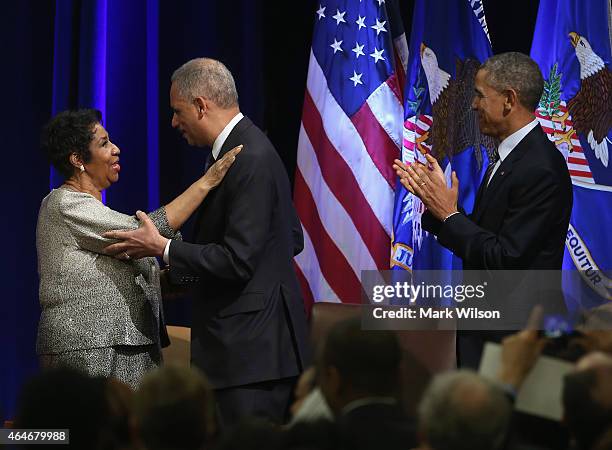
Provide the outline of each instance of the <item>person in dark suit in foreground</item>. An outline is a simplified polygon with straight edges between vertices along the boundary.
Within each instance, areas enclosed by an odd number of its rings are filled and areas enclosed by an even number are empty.
[[[416,443],[416,427],[414,421],[407,417],[400,401],[400,386],[402,354],[396,335],[391,331],[365,331],[361,329],[361,320],[357,318],[340,322],[332,328],[326,340],[319,364],[320,388],[329,406],[336,418],[338,435],[343,447],[360,450],[379,449],[401,449],[412,448]]]
[[[547,138],[534,115],[543,90],[543,79],[537,63],[524,54],[512,52],[496,55],[488,59],[477,72],[475,80],[475,92],[472,107],[478,112],[480,131],[499,140],[497,154],[491,160],[477,194],[473,212],[468,215],[457,205],[459,180],[453,171],[450,189],[438,162],[430,155],[426,155],[428,165],[414,164],[408,167],[396,159],[394,166],[402,184],[411,192],[420,198],[427,209],[422,218],[423,228],[437,236],[438,242],[463,260],[463,270],[561,270],[565,240],[572,208],[572,190],[570,176],[563,156]],[[459,351],[462,365],[477,367],[482,345],[482,337],[459,334]],[[525,312],[530,311],[532,305],[525,305]]]
[[[234,424],[242,417],[252,415],[264,416],[279,422],[286,416],[293,384],[305,366],[307,334],[305,310],[291,259],[303,249],[303,234],[291,198],[291,189],[284,166],[272,144],[260,129],[240,113],[234,80],[228,69],[219,61],[200,57],[186,63],[173,74],[169,101],[174,112],[172,124],[192,146],[210,147],[209,164],[237,145],[244,147],[224,181],[199,209],[196,218],[194,239],[192,243],[162,238],[141,213],[144,225],[134,232],[112,232],[106,236],[122,240],[106,249],[113,254],[126,252],[133,258],[148,255],[161,256],[170,266],[171,281],[195,284],[192,327],[192,363],[205,372],[213,385],[223,426]]]

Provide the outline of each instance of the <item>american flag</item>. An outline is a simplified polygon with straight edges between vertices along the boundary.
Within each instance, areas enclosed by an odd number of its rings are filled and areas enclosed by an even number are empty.
[[[536,110],[535,114],[540,123],[542,129],[546,132],[548,137],[565,156],[571,178],[575,181],[594,184],[595,182],[589,163],[581,144],[578,134],[573,128],[573,122],[565,101],[561,99],[559,107],[559,112],[553,117],[543,114],[540,110]]]
[[[391,162],[400,155],[403,121],[402,90],[407,58],[407,44],[395,0],[328,0],[320,3],[315,14],[315,22],[298,148],[294,198],[304,232],[305,249],[295,260],[306,303],[318,301],[343,302],[361,302],[361,270],[389,269],[395,178]]]

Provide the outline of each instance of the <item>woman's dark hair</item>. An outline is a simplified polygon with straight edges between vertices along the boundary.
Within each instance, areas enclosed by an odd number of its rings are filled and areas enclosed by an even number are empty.
[[[101,112],[96,109],[80,109],[60,112],[49,121],[42,130],[41,145],[51,164],[66,178],[72,176],[74,169],[69,160],[70,154],[77,153],[84,162],[89,162],[91,157],[89,145],[94,136],[93,130],[96,123],[101,123],[102,117]]]

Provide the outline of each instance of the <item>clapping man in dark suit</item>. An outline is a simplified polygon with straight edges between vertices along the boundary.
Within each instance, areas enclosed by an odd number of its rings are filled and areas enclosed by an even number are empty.
[[[302,230],[291,200],[291,189],[285,169],[275,149],[264,133],[240,112],[234,78],[221,62],[204,57],[188,61],[173,74],[169,100],[173,111],[172,126],[180,131],[189,144],[200,147],[212,147],[208,162],[215,160],[237,145],[244,146],[221,185],[206,198],[197,213],[193,243],[164,239],[150,225],[146,215],[138,213],[143,225],[133,232],[113,232],[108,236],[123,240],[107,248],[115,255],[127,251],[133,258],[149,255],[161,256],[169,266],[173,282],[195,284],[192,327],[192,363],[206,373],[214,387],[222,423],[226,427],[246,416],[259,415],[281,422],[287,411],[293,384],[304,367],[306,355],[306,322],[303,302],[291,260],[303,247]]]
[[[475,77],[475,92],[472,107],[478,114],[480,131],[500,141],[497,151],[498,156],[493,158],[478,191],[473,212],[467,216],[457,204],[459,180],[453,171],[450,189],[438,162],[430,155],[426,156],[430,167],[416,163],[409,168],[397,159],[394,166],[403,185],[411,192],[420,198],[427,209],[422,219],[423,228],[437,235],[438,242],[463,260],[463,270],[561,270],[565,238],[568,228],[572,205],[572,188],[567,166],[562,155],[547,138],[534,115],[543,90],[543,79],[537,63],[522,53],[505,53],[489,58],[481,67]],[[459,350],[463,365],[476,367],[480,356],[481,336],[473,336],[477,345],[462,346],[472,338],[459,334]]]

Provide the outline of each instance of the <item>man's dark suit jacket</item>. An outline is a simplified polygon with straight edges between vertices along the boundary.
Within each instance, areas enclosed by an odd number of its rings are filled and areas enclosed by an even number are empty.
[[[406,416],[398,404],[388,404],[372,402],[358,407],[340,416],[337,421],[342,447],[347,449],[358,450],[370,450],[385,449],[389,450],[410,449],[417,446],[416,425],[414,420]]]
[[[486,188],[486,180],[483,181],[478,192],[473,212],[470,216],[455,214],[444,223],[435,219],[427,212],[423,217],[423,227],[437,236],[440,244],[449,249],[463,260],[463,270],[493,270],[516,269],[523,270],[540,269],[559,270],[562,266],[565,239],[572,209],[572,189],[570,176],[563,156],[548,139],[538,124],[518,144],[501,164]]]
[[[221,184],[206,197],[196,216],[194,243],[172,241],[169,255],[173,281],[197,283],[193,303],[191,349],[193,365],[203,369],[216,389],[297,376],[305,365],[307,337],[305,310],[291,259],[304,248],[302,230],[291,199],[291,189],[284,166],[270,141],[248,118],[243,117],[231,132],[221,148],[219,157],[240,143],[244,146]]]
[[[565,240],[572,208],[572,189],[570,176],[563,156],[548,139],[540,126],[536,125],[517,145],[500,165],[487,186],[485,179],[481,183],[472,215],[455,214],[442,223],[426,212],[423,216],[423,228],[434,233],[440,243],[462,259],[464,271],[482,271],[464,274],[474,284],[488,278],[487,301],[492,309],[500,311],[504,319],[503,329],[477,333],[461,332],[457,335],[460,365],[477,368],[485,340],[500,341],[510,330],[523,328],[535,303],[543,305],[545,314],[562,314],[566,311],[561,288],[561,272]],[[483,321],[474,326],[467,321],[463,321],[462,329],[482,329]],[[514,272],[491,273],[502,270]],[[486,326],[497,326],[493,321]]]

